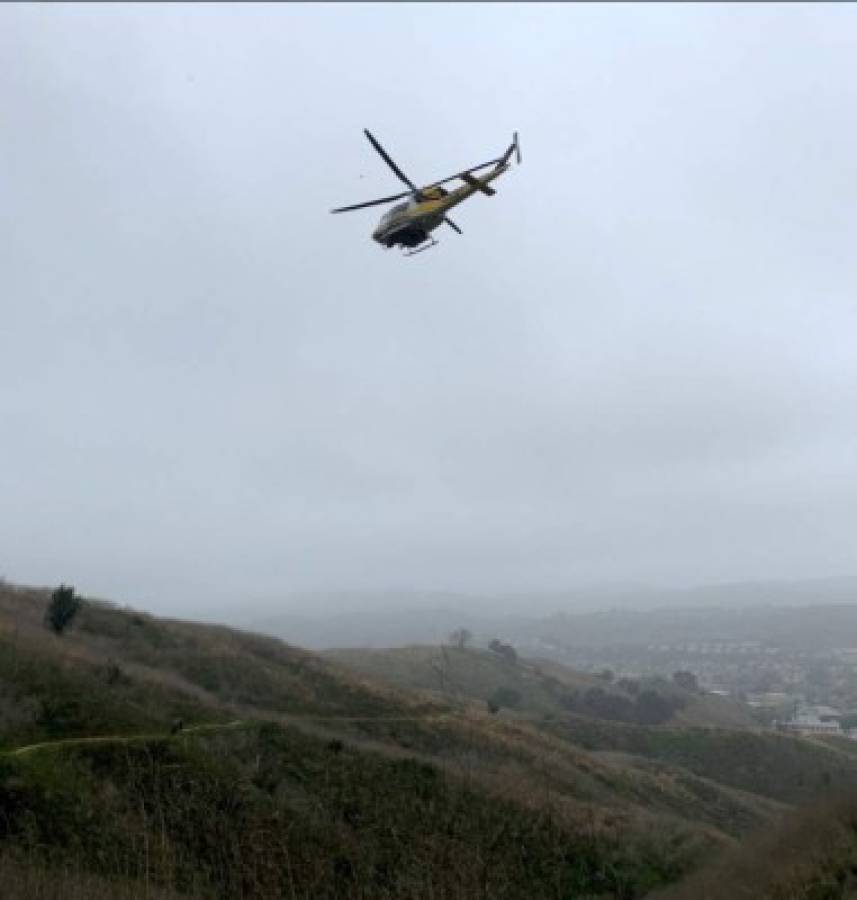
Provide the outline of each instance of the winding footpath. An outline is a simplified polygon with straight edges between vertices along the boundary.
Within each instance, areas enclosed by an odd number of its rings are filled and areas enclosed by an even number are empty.
[[[89,746],[96,746],[100,744],[141,742],[176,739],[187,735],[208,734],[250,726],[266,720],[295,725],[319,722],[353,723],[366,722],[386,722],[395,723],[436,721],[451,718],[450,713],[431,716],[365,716],[364,717],[280,714],[272,718],[264,717],[252,721],[236,720],[222,724],[204,724],[185,727],[174,733],[147,733],[132,735],[109,735],[58,739],[31,744],[0,752],[0,757],[23,757],[41,750],[66,747]]]
[[[175,738],[188,734],[211,733],[239,727],[248,723],[239,720],[224,724],[205,724],[184,728],[174,734],[158,733],[152,733],[127,736],[120,735],[68,738],[41,742],[20,747],[11,750],[0,752],[1,756],[22,757],[43,749],[80,746],[89,746],[102,744],[142,742]]]

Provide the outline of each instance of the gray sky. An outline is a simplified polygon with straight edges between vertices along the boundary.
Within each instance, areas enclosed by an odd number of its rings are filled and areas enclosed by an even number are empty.
[[[210,599],[242,601],[296,590],[403,587],[473,591],[559,589],[590,582],[645,581],[666,584],[855,573],[857,560],[857,5],[358,5],[95,5],[5,5],[0,21],[0,575],[29,583],[71,582],[88,592],[160,610],[193,615]],[[501,152],[518,129],[525,163],[500,180],[496,198],[476,197],[454,214],[465,236],[442,230],[440,247],[408,260],[370,240],[380,209],[330,217],[329,208],[395,192],[400,185],[362,136],[364,125],[374,131],[407,174],[424,183]]]

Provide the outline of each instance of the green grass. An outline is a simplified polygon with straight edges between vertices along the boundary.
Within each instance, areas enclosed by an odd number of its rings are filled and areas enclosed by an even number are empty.
[[[853,755],[817,741],[771,732],[736,731],[727,729],[648,727],[576,718],[572,721],[548,723],[545,727],[555,734],[585,749],[616,752],[672,764],[725,785],[785,803],[794,804],[813,802],[823,793],[857,788],[857,772]]]
[[[555,662],[520,659],[513,664],[490,650],[422,645],[389,649],[343,649],[327,651],[324,655],[357,673],[397,688],[424,691],[447,700],[476,702],[487,708],[490,703],[510,713],[528,717],[559,716],[575,713],[618,721],[680,721],[684,724],[709,724],[741,727],[753,724],[752,716],[738,704],[722,698],[707,697],[684,690],[665,680],[650,679],[640,684],[633,694],[619,684],[572,670]]]
[[[147,879],[160,888],[221,897],[483,897],[487,898],[608,896],[631,898],[678,877],[696,861],[703,845],[677,828],[653,837],[617,820],[608,827],[583,827],[557,807],[536,809],[491,795],[427,762],[364,753],[347,745],[272,724],[208,734],[135,743],[121,742],[64,747],[53,753],[0,760],[0,805],[4,810],[4,840],[19,856],[49,869],[65,864],[102,878]]]
[[[450,699],[467,699],[485,702],[502,690],[513,691],[520,699],[517,709],[538,713],[558,712],[561,708],[557,698],[530,667],[511,664],[489,651],[430,646],[413,646],[383,650],[344,650],[328,651],[324,656],[374,680],[400,688],[433,692]]]
[[[62,639],[51,638],[43,645],[22,644],[0,636],[0,750],[19,745],[57,738],[120,733],[131,731],[168,731],[175,719],[198,721],[225,721],[229,714],[155,681],[115,674],[115,669],[98,663],[70,660],[59,655],[62,644],[52,653],[51,641],[58,642]]]

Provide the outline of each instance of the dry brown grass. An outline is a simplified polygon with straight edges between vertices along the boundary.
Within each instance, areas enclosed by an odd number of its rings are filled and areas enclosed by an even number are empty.
[[[193,900],[192,895],[178,893],[141,882],[115,880],[95,876],[65,868],[49,869],[18,854],[0,852],[0,897],[4,900]]]
[[[753,836],[706,867],[674,887],[652,895],[652,900],[783,900],[844,900],[857,897],[857,792],[791,814],[778,827]]]

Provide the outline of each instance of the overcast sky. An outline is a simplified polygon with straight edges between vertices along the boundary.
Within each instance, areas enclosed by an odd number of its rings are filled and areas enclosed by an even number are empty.
[[[0,18],[0,575],[26,583],[72,582],[83,591],[160,611],[196,615],[212,600],[238,604],[299,590],[410,588],[488,591],[565,588],[596,582],[690,582],[857,574],[857,5],[421,4],[7,5]],[[331,217],[330,208],[396,192],[398,183],[361,134],[369,126],[412,179],[423,184],[500,153],[518,129],[524,162],[497,182],[497,197],[477,196],[454,213],[464,236],[442,229],[438,248],[408,260],[370,241],[381,208]]]

